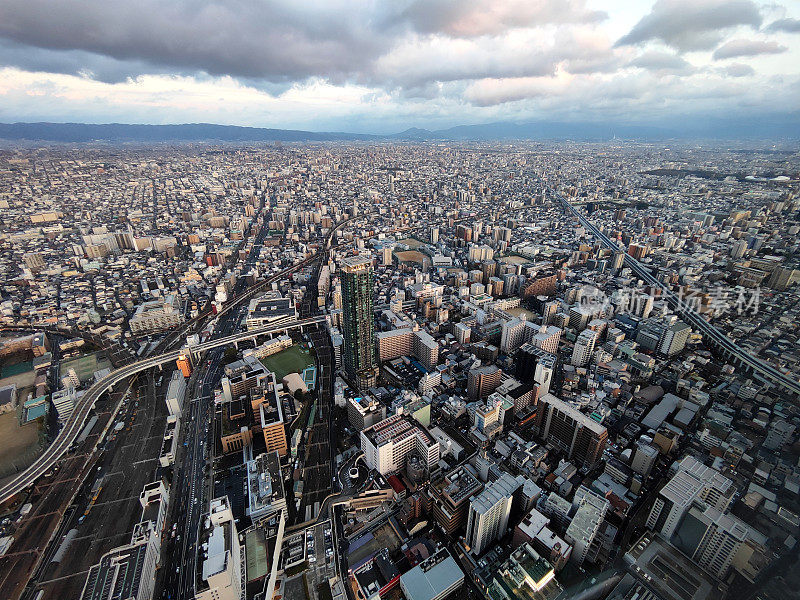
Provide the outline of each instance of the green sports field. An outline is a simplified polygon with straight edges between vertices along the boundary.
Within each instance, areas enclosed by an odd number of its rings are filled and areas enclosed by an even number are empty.
[[[262,364],[271,371],[275,373],[276,379],[279,383],[287,374],[295,372],[302,374],[302,371],[307,367],[315,364],[314,354],[300,344],[296,344],[287,349],[261,360]]]

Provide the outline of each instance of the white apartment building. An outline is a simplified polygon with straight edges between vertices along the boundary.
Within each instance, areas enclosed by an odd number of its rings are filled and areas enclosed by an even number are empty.
[[[168,386],[165,398],[169,415],[173,415],[180,416],[182,412],[182,408],[184,397],[186,393],[186,382],[183,373],[179,370],[174,370]]]
[[[557,354],[560,339],[562,331],[560,328],[550,325],[546,326],[542,325],[536,332],[528,341],[534,345],[534,346],[552,354]]]
[[[178,300],[177,296],[173,294],[168,294],[163,301],[155,300],[142,303],[136,309],[134,315],[129,322],[131,333],[136,334],[143,334],[154,331],[166,329],[178,326],[183,320],[178,308]]]
[[[503,323],[502,328],[500,350],[506,354],[510,354],[517,350],[524,342],[526,325],[525,321],[515,317]]]
[[[514,494],[522,484],[509,474],[504,472],[499,479],[487,485],[481,493],[474,497],[470,501],[465,539],[473,555],[478,556],[494,541],[500,539],[506,532]]]
[[[606,499],[590,491],[583,496],[577,511],[565,533],[565,540],[573,546],[571,558],[578,566],[587,560],[593,562],[600,547],[598,538],[609,504]]]
[[[395,415],[385,419],[374,425],[365,429],[360,433],[361,445],[368,466],[384,475],[396,473],[405,468],[407,457],[413,453],[417,453],[427,464],[429,469],[434,469],[440,458],[440,447],[438,442],[420,425],[410,417],[403,415]]]
[[[572,366],[581,367],[585,366],[590,362],[597,340],[598,335],[596,331],[586,329],[581,332],[576,341],[573,350],[571,362]]]

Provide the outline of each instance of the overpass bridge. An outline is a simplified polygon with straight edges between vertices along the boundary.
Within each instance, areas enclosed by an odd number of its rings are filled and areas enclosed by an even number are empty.
[[[20,492],[32,484],[42,475],[51,469],[68,450],[79,434],[89,413],[98,399],[108,390],[121,381],[142,371],[174,361],[183,353],[179,349],[129,363],[113,371],[91,386],[76,405],[71,415],[46,451],[31,465],[0,488],[0,502]],[[217,316],[240,306],[266,289],[274,282],[323,258],[327,258],[334,234],[352,220],[345,218],[329,230],[320,249],[307,258],[292,265],[249,287],[245,292],[231,299]],[[192,355],[198,355],[210,349],[263,335],[320,324],[327,319],[323,316],[309,318],[256,329],[205,342],[190,348]],[[165,350],[211,315],[211,310],[207,310],[168,334],[158,348]],[[24,330],[40,329],[39,327],[23,326]],[[5,329],[17,329],[12,326]]]
[[[800,397],[800,381],[791,377],[767,362],[751,354],[739,346],[709,322],[633,257],[625,253],[624,258],[626,265],[648,284],[660,290],[662,295],[678,316],[702,333],[706,341],[736,366],[745,370],[764,383],[780,389],[794,396],[796,403]],[[578,218],[583,226],[609,249],[625,252],[615,241],[611,239],[573,206],[564,196],[545,186],[545,192],[557,200],[569,213]]]
[[[80,399],[72,414],[57,435],[53,442],[33,464],[0,488],[0,501],[4,501],[23,490],[52,468],[56,463],[69,449],[80,433],[89,414],[100,397],[118,383],[142,371],[176,361],[182,352],[177,350],[139,360],[116,369],[92,385]],[[214,348],[231,344],[258,336],[288,331],[288,329],[316,326],[326,321],[326,317],[319,316],[311,318],[298,320],[293,322],[264,327],[219,338],[195,346],[192,350],[198,354]]]

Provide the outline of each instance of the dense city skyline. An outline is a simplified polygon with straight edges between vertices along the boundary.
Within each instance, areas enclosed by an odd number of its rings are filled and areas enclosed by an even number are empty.
[[[0,0],[0,600],[800,600],[800,0]]]

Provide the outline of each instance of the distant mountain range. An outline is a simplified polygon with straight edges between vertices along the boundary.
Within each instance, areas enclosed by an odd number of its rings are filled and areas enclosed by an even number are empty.
[[[521,123],[501,122],[476,125],[464,125],[438,130],[411,128],[397,134],[383,135],[360,134],[344,132],[326,132],[219,125],[202,123],[173,125],[54,123],[49,122],[29,123],[0,123],[0,139],[78,143],[95,141],[117,143],[135,142],[144,143],[158,143],[200,141],[249,142],[370,141],[435,141],[550,140],[603,141],[615,138],[638,140],[701,139],[729,139],[800,140],[800,119],[788,123],[783,120],[770,121],[716,120],[705,119],[696,121],[685,121],[673,126],[625,125],[609,123],[578,123],[543,121]]]

